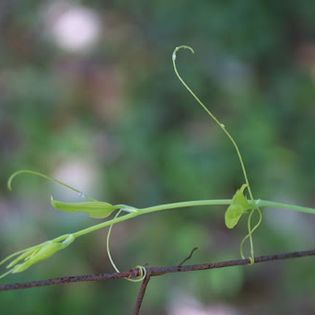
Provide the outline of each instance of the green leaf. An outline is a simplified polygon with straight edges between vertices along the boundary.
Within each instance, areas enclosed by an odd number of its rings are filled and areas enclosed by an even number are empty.
[[[31,249],[26,251],[20,255],[9,264],[8,264],[6,268],[8,269],[13,267],[14,266],[15,266],[21,261],[27,258],[30,254],[34,252],[34,249]]]
[[[105,218],[112,214],[111,213],[117,209],[119,209],[119,206],[116,206],[106,202],[95,201],[81,202],[64,202],[57,200],[53,199],[53,197],[51,197],[51,203],[52,207],[61,211],[70,212],[83,212],[89,215],[90,217],[95,218]]]
[[[225,225],[230,229],[234,228],[237,224],[243,214],[248,210],[252,208],[248,200],[244,195],[244,191],[247,187],[247,185],[243,184],[241,188],[237,190],[232,199],[232,201],[225,213]]]
[[[33,265],[52,256],[53,255],[61,249],[62,249],[62,245],[60,243],[56,243],[49,241],[42,247],[33,253],[32,254],[31,256],[23,257],[25,259],[23,263],[18,264],[13,268],[12,273],[16,273],[25,271],[27,269]]]
[[[26,251],[20,255],[13,261],[7,266],[7,269],[11,269],[10,272],[15,273],[23,272],[24,271],[33,265],[45,260],[54,255],[54,254],[70,245],[76,238],[71,234],[64,235],[64,236],[62,241],[54,240],[48,241],[38,245]]]

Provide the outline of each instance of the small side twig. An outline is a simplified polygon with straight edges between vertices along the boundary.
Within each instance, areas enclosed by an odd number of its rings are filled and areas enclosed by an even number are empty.
[[[196,250],[198,250],[198,247],[194,247],[191,251],[189,255],[180,263],[179,262],[178,266],[182,266],[185,262],[192,258],[193,255]]]
[[[140,309],[142,305],[144,297],[148,284],[150,280],[151,276],[150,272],[147,272],[147,274],[142,283],[137,296],[136,301],[135,307],[133,315],[138,315],[140,311]]]

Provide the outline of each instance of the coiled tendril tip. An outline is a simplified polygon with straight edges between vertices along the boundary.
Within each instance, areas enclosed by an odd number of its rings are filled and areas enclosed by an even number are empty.
[[[177,55],[176,57],[177,51],[179,51],[181,49],[187,49],[193,54],[195,53],[194,49],[191,47],[187,45],[180,45],[182,46],[177,46],[174,50],[172,55],[172,59],[174,63],[176,60],[176,59]]]

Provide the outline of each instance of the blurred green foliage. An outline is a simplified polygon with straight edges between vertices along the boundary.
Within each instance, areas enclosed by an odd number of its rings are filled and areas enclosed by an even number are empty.
[[[30,168],[58,176],[102,200],[140,206],[183,200],[210,198],[229,198],[242,182],[241,170],[234,151],[220,130],[210,122],[175,78],[171,63],[171,53],[175,46],[189,43],[196,51],[196,55],[181,53],[177,63],[186,79],[225,124],[239,142],[247,165],[255,196],[314,206],[315,154],[314,136],[315,132],[315,29],[313,0],[287,1],[217,1],[74,1],[70,2],[16,1],[3,0],[0,4],[0,251],[1,258],[17,249],[87,226],[95,221],[78,215],[54,213],[49,205],[49,193],[63,194],[42,181],[20,177],[12,194],[6,190],[6,180],[13,171],[22,168]],[[167,276],[152,281],[145,299],[143,314],[174,314],[168,309],[178,294],[191,295],[206,305],[229,304],[238,313],[263,314],[314,314],[315,272],[311,259],[226,271],[206,272]],[[237,257],[239,242],[245,230],[245,225],[230,233],[224,228],[223,208],[182,210],[149,216],[115,227],[112,239],[113,254],[123,270],[138,264],[161,265],[179,263],[196,246],[200,247],[189,263],[217,260],[223,257]],[[122,281],[101,283],[83,284],[0,294],[1,314],[85,314],[90,313],[129,314],[135,300],[137,285]],[[65,252],[23,274],[11,277],[8,281],[19,281],[52,277],[61,275],[111,271],[105,252],[105,233],[100,232],[80,240]],[[263,226],[255,236],[257,254],[307,248],[313,245],[315,219],[311,217],[267,209]],[[68,51],[52,34],[64,13],[78,8],[90,10],[100,26],[97,40],[88,49]],[[79,37],[85,30],[77,28],[67,40]]]

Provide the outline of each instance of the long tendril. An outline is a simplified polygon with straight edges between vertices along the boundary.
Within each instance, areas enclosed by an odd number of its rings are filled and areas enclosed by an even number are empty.
[[[110,238],[113,226],[113,224],[112,223],[109,227],[106,238],[106,250],[108,257],[109,260],[114,270],[119,273],[120,271],[113,259],[110,248]],[[145,267],[140,265],[137,265],[135,268],[139,269],[139,277],[135,278],[137,279],[124,278],[127,280],[131,282],[139,282],[143,281],[146,276],[147,272]],[[114,219],[117,219],[121,213],[121,212],[125,210],[122,208],[115,214]]]
[[[243,159],[240,151],[238,146],[236,142],[230,133],[225,126],[207,107],[193,91],[185,81],[179,73],[176,63],[177,52],[182,49],[189,50],[194,55],[194,49],[186,45],[182,45],[175,48],[172,55],[172,59],[174,71],[177,77],[182,84],[185,88],[192,96],[202,108],[219,127],[223,131],[227,137],[231,142],[237,154],[241,167],[245,182],[247,186],[250,199],[254,203],[254,198],[248,178],[247,173]],[[256,206],[251,210],[249,214],[247,223],[248,233],[244,238],[241,243],[240,250],[243,257],[243,247],[246,240],[249,239],[250,253],[250,258],[251,263],[254,263],[254,250],[252,234],[258,227],[261,223],[262,218],[262,214],[260,208]],[[258,222],[252,228],[252,217],[255,210],[257,211],[259,218]]]
[[[12,183],[15,178],[20,175],[25,174],[33,175],[39,177],[43,178],[55,184],[57,184],[67,188],[68,189],[77,193],[92,201],[97,201],[97,200],[89,196],[78,189],[66,183],[55,178],[49,176],[40,172],[35,171],[27,169],[23,169],[15,172],[9,177],[7,184],[8,189],[12,192]]]

